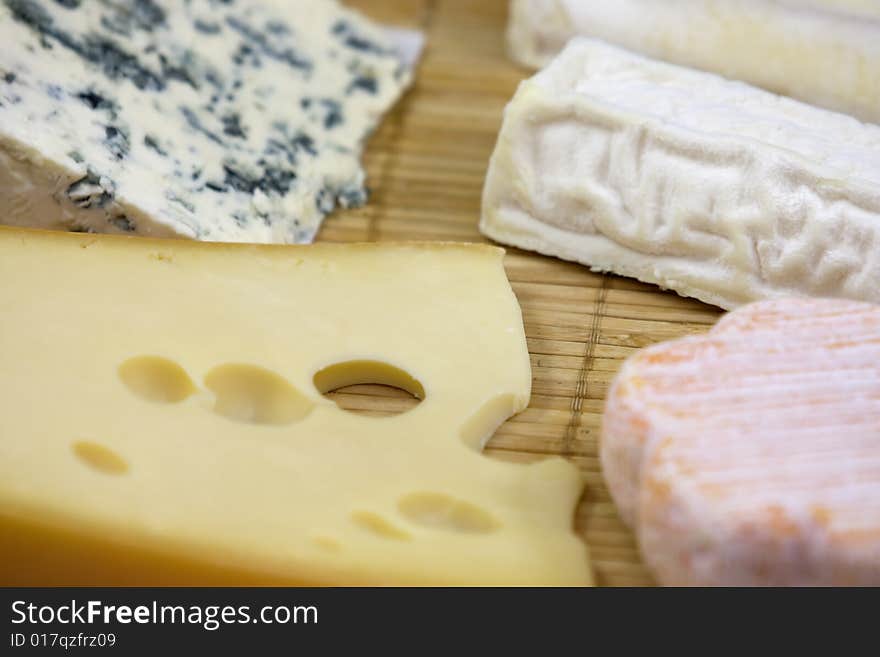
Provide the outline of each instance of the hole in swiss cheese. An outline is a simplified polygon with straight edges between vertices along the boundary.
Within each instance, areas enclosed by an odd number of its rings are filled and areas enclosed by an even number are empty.
[[[497,529],[500,525],[487,511],[471,503],[442,493],[426,492],[408,494],[398,501],[398,508],[401,514],[411,522],[430,528],[465,533],[487,533]]]
[[[307,416],[313,408],[313,404],[284,378],[274,372],[258,366],[243,364],[226,364],[214,368],[205,376],[205,386],[214,393],[216,398],[214,409],[216,413],[234,421],[270,425],[286,425],[300,420]]]
[[[407,372],[395,366],[378,361],[368,360],[352,360],[335,364],[325,368],[316,373],[313,380],[315,386],[324,397],[333,401],[343,410],[358,414],[375,417],[381,417],[398,415],[414,409],[426,395],[422,384]]]
[[[157,356],[138,356],[130,359],[121,364],[118,370],[119,377],[132,393],[141,398],[152,402],[165,403],[176,403],[184,400],[195,392],[196,388],[186,371],[178,364],[168,359]]]
[[[119,475],[127,472],[129,467],[126,461],[114,451],[107,447],[98,443],[89,441],[78,441],[71,446],[74,453],[82,462],[95,470],[105,474]]]
[[[379,514],[367,511],[356,511],[351,514],[351,518],[354,523],[360,527],[382,538],[397,540],[410,540],[411,536],[404,531],[398,528]]]

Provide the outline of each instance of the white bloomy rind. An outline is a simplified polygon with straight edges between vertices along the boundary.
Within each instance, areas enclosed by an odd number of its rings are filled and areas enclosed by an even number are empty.
[[[880,4],[871,0],[664,0],[616,0],[612,2],[592,2],[581,0],[512,0],[507,40],[511,56],[522,65],[536,68],[546,65],[564,46],[570,38],[579,35],[597,38],[664,60],[721,74],[874,122],[880,122]]]
[[[481,231],[500,242],[579,262],[598,270],[634,277],[725,308],[769,297],[810,295],[880,302],[880,128],[720,77],[655,61],[582,37],[574,40],[548,68],[523,83],[505,111],[504,123],[489,168],[484,191]]]

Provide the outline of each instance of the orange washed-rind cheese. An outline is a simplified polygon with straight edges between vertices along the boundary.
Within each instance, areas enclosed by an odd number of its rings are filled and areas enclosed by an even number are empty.
[[[728,315],[708,334],[646,348],[627,361],[612,386],[605,411],[601,450],[603,472],[623,518],[636,529],[644,558],[662,583],[690,585],[880,585],[880,306],[834,300],[783,300],[757,303]]]

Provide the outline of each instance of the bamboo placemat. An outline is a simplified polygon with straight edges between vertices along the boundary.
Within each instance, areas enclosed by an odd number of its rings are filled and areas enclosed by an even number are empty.
[[[575,462],[584,473],[588,487],[576,513],[576,528],[590,548],[597,583],[601,585],[645,585],[653,582],[641,562],[633,535],[619,519],[601,476],[597,448],[602,405],[611,379],[624,359],[639,347],[705,330],[719,318],[719,310],[628,279],[595,274],[581,266],[508,248],[505,267],[522,308],[533,372],[533,387],[530,407],[503,425],[489,443],[486,452],[494,457],[524,461],[559,454]],[[327,241],[432,240],[488,241],[477,232],[481,192],[487,164],[500,126],[502,111],[520,80],[531,74],[508,61],[503,45],[508,0],[349,0],[349,4],[382,21],[425,30],[429,43],[412,90],[371,139],[366,157],[371,200],[363,209],[339,213],[327,220],[319,238]],[[356,386],[336,395],[340,405],[379,414],[405,407],[410,402],[379,386]]]

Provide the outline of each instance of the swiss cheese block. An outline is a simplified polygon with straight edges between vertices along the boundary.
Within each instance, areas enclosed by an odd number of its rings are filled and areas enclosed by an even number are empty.
[[[548,68],[521,84],[506,113],[484,186],[481,230],[500,242],[587,264],[594,269],[635,277],[726,308],[770,297],[805,295],[880,302],[880,128],[720,77],[651,60],[593,40],[576,38]]]
[[[645,561],[665,585],[880,585],[880,306],[837,300],[789,299],[754,303],[724,317],[710,333],[644,349],[626,362],[610,389],[604,416],[600,452],[605,479],[624,519],[636,529]]]
[[[529,403],[530,367],[519,307],[505,276],[500,248],[479,245],[423,244],[276,246],[230,245],[3,228],[0,237],[0,584],[588,584],[590,580],[586,549],[573,531],[573,511],[583,486],[577,467],[559,457],[527,465],[496,461],[480,454],[481,445],[502,421]],[[363,382],[394,384],[425,399],[409,412],[390,417],[366,417],[342,410],[321,392]]]
[[[50,0],[1,0],[0,5],[0,179],[0,223],[86,232],[122,233],[212,241],[282,243],[311,241],[326,213],[365,202],[364,173],[359,162],[364,139],[411,81],[410,63],[395,47],[396,38],[333,0],[235,0],[91,0],[87,2],[57,2]],[[419,49],[417,37],[409,46],[410,53]]]
[[[721,74],[838,111],[850,113],[867,121],[880,122],[880,4],[873,0],[617,0],[610,2],[587,0],[512,0],[508,33],[509,53],[522,65],[541,68],[563,49],[568,40],[578,35],[598,38],[670,62]]]

